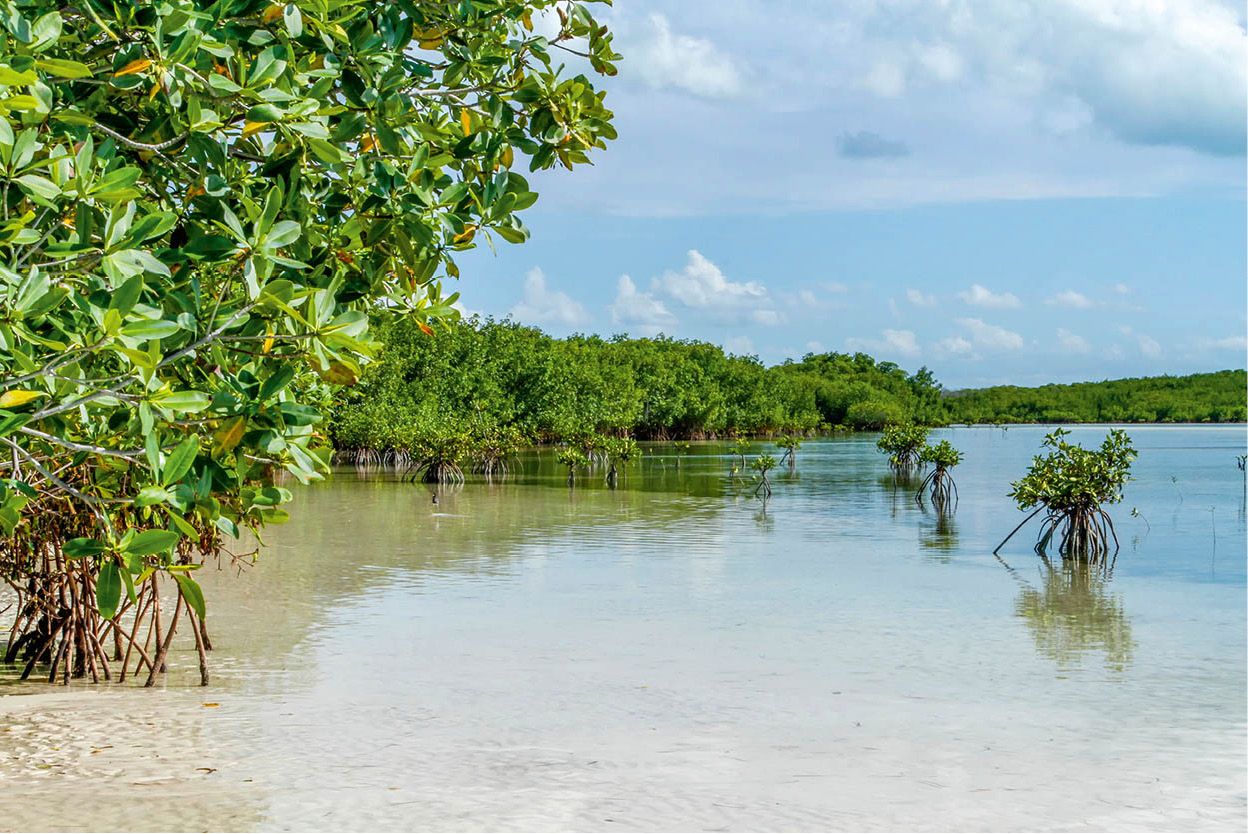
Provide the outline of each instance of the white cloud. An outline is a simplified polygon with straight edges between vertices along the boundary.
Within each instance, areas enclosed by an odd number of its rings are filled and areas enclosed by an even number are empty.
[[[1132,295],[1134,291],[1124,283],[1120,282],[1112,286],[1112,290],[1119,295],[1128,296]]]
[[[807,342],[805,346],[807,350],[812,353],[822,353],[826,352],[826,347],[819,341],[813,340]]]
[[[753,355],[755,352],[752,340],[746,336],[732,336],[723,340],[723,347],[726,353],[742,356]]]
[[[1083,294],[1073,290],[1065,290],[1046,300],[1044,304],[1074,309],[1087,309],[1095,306],[1093,301]]]
[[[740,94],[743,84],[734,59],[724,53],[710,40],[673,33],[670,23],[665,15],[654,13],[648,17],[649,31],[645,41],[626,50],[632,70],[654,88],[672,87],[708,99],[732,98]]]
[[[547,287],[546,277],[540,268],[534,268],[526,274],[523,297],[508,313],[517,320],[529,324],[573,327],[588,323],[591,318],[583,305],[561,291],[552,290]]]
[[[748,315],[748,319],[753,323],[766,326],[775,326],[785,322],[785,315],[775,310],[764,309],[751,311]]]
[[[987,308],[1002,309],[1016,309],[1022,307],[1021,301],[1012,293],[1008,292],[997,294],[978,284],[973,284],[970,290],[957,293],[958,297],[969,305]]]
[[[639,292],[629,275],[621,275],[618,280],[616,297],[609,307],[613,323],[627,325],[635,325],[643,335],[654,336],[665,327],[670,328],[677,323],[676,316],[669,311],[664,303],[648,292]]]
[[[839,27],[846,42],[858,38],[859,49],[875,57],[861,84],[882,98],[895,98],[929,86],[968,82],[1011,98],[1015,109],[1030,107],[1037,122],[1059,109],[1087,114],[1080,117],[1124,142],[1145,145],[1178,145],[1217,155],[1243,155],[1245,148],[1246,54],[1242,5],[1205,0],[970,0],[956,3],[899,0],[887,3],[856,4],[840,14]]]
[[[973,352],[973,346],[970,341],[960,336],[953,336],[940,340],[937,344],[937,351],[940,356],[967,356],[973,358],[978,358]]]
[[[1145,356],[1151,358],[1156,358],[1161,356],[1163,351],[1161,346],[1155,339],[1143,334],[1139,334],[1137,340],[1140,352]]]
[[[1244,336],[1231,336],[1218,339],[1208,339],[1200,340],[1197,344],[1201,349],[1224,350],[1233,350],[1242,352],[1248,349],[1248,339]]]
[[[1065,353],[1086,354],[1090,351],[1090,345],[1083,337],[1059,327],[1057,332],[1058,344]]]
[[[981,318],[959,318],[954,322],[967,331],[975,348],[981,348],[991,350],[1020,350],[1024,345],[1022,335],[999,326],[985,323]]]
[[[843,283],[832,281],[823,282],[823,287],[829,292],[841,294],[850,292],[850,287]]]
[[[720,268],[696,250],[689,250],[687,265],[680,271],[669,271],[652,280],[652,291],[670,297],[691,310],[721,322],[734,323],[745,322],[766,326],[774,326],[786,322],[785,314],[777,310],[766,287],[756,282],[736,282],[728,280]]]
[[[747,304],[757,304],[768,300],[768,293],[764,286],[755,282],[740,283],[730,282],[716,265],[696,250],[688,250],[688,264],[680,272],[668,271],[655,280],[655,288],[661,290],[691,308],[732,308]]]
[[[850,338],[846,340],[847,349],[886,356],[897,356],[907,358],[914,358],[921,355],[921,349],[917,343],[914,332],[907,330],[898,330],[886,329],[881,332],[882,338]]]
[[[930,294],[926,294],[916,289],[907,289],[906,294],[907,298],[911,304],[917,307],[934,307],[937,303],[935,296]]]

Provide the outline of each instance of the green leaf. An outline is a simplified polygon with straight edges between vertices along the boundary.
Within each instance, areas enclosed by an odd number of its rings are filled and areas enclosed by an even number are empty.
[[[171,410],[190,413],[198,412],[208,407],[211,402],[209,395],[196,391],[186,390],[184,391],[172,392],[152,399],[153,403]]]
[[[144,287],[144,280],[142,275],[134,275],[118,288],[109,304],[109,308],[116,311],[123,318],[130,313],[138,299]]]
[[[121,590],[121,579],[115,560],[110,556],[104,562],[98,575],[96,589],[98,609],[101,617],[106,620],[112,619],[116,614],[120,602]]]
[[[106,545],[102,541],[92,538],[73,538],[63,544],[62,553],[66,558],[75,559],[97,555],[106,551]]]
[[[162,483],[167,486],[177,482],[190,470],[198,454],[199,444],[197,437],[188,437],[171,452],[165,462]]]
[[[284,23],[289,34],[293,38],[297,38],[302,34],[303,28],[302,16],[298,7],[293,3],[289,3],[284,6],[283,13]]]
[[[262,123],[278,122],[285,116],[284,112],[279,108],[271,104],[263,104],[254,106],[247,112],[246,117],[247,121]]]
[[[200,619],[204,618],[206,609],[202,588],[190,577],[181,572],[175,572],[171,574],[178,585],[183,597],[187,603]]]
[[[181,538],[181,534],[173,531],[157,529],[152,529],[138,533],[125,548],[125,552],[134,555],[144,556],[165,552],[177,544]]]
[[[160,486],[149,485],[142,488],[139,493],[134,502],[136,507],[145,507],[163,503],[172,499],[173,495],[167,490]]]
[[[14,181],[21,185],[27,192],[47,200],[52,200],[61,195],[61,188],[50,180],[38,175],[28,174],[16,178]]]
[[[122,335],[141,340],[163,339],[182,331],[177,322],[164,320],[143,320],[130,323],[122,327],[120,331]]]
[[[36,66],[51,75],[69,79],[88,77],[92,77],[92,71],[86,65],[76,61],[60,59],[41,58],[36,61]]]

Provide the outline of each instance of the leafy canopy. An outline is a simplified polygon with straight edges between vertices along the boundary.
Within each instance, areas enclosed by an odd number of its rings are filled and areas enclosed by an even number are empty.
[[[960,464],[963,454],[947,440],[942,440],[934,446],[925,444],[919,455],[920,462],[933,464],[939,469],[948,469]]]
[[[1022,511],[1039,505],[1056,514],[1078,512],[1121,501],[1123,484],[1130,478],[1130,466],[1137,454],[1124,430],[1111,430],[1098,449],[1087,449],[1064,440],[1070,431],[1058,429],[1045,437],[1042,445],[1052,450],[1045,455],[1037,455],[1025,476],[1012,484],[1010,495]]]
[[[422,327],[455,317],[443,278],[458,276],[455,255],[484,241],[523,242],[529,234],[517,215],[537,199],[519,168],[574,167],[616,135],[601,92],[560,63],[566,58],[614,75],[612,38],[581,3],[553,0],[295,0],[276,6],[261,0],[161,0],[157,2],[6,0],[0,4],[0,456],[5,459],[0,496],[1,566],[6,577],[20,575],[24,559],[62,545],[101,569],[100,594],[116,597],[118,565],[127,585],[251,527],[284,519],[289,492],[270,485],[277,469],[305,482],[320,477],[329,459],[318,427],[331,389],[353,383],[378,350],[368,313],[410,317]]]
[[[912,466],[920,462],[920,453],[924,447],[929,430],[927,427],[906,423],[886,426],[876,445],[879,450],[890,455],[890,463],[895,467]]]

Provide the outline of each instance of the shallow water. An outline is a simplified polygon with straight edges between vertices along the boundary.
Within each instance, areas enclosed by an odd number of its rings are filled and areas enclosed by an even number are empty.
[[[299,490],[292,523],[270,531],[260,562],[237,577],[222,571],[206,575],[214,643],[212,688],[198,689],[193,644],[182,645],[166,685],[157,689],[0,684],[0,762],[6,809],[0,829],[759,830],[1244,829],[1246,821],[1245,491],[1234,457],[1245,452],[1244,427],[1131,427],[1140,455],[1123,503],[1112,510],[1123,546],[1111,573],[1047,566],[1030,550],[1035,528],[1024,529],[995,559],[991,549],[1023,517],[1004,495],[1038,449],[1041,428],[939,431],[966,453],[955,474],[962,499],[953,518],[940,519],[893,482],[871,435],[806,442],[793,475],[780,472],[767,510],[729,479],[726,445],[696,443],[677,468],[673,446],[650,446],[614,492],[589,475],[569,492],[549,450],[524,456],[522,472],[505,483],[433,492],[380,473],[342,472],[330,483]],[[1073,438],[1098,443],[1104,429],[1079,428]]]

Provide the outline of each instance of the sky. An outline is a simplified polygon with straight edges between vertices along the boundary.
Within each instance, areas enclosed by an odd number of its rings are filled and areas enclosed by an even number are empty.
[[[1244,367],[1246,354],[1248,38],[1243,4],[1193,0],[618,0],[593,9],[615,34],[620,74],[609,80],[595,75],[616,115],[619,138],[588,167],[530,176],[542,199],[523,215],[533,237],[523,245],[482,245],[461,259],[462,307],[470,312],[517,319],[559,336],[576,332],[699,339],[773,363],[814,351],[863,351],[913,370],[926,364],[947,387],[1060,382]]]

